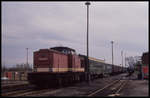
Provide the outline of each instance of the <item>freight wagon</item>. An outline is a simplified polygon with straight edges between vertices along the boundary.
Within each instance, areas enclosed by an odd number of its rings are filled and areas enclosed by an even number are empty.
[[[142,58],[142,69],[143,77],[144,79],[148,79],[149,75],[149,53],[147,52],[145,53],[143,53]]]
[[[77,55],[75,50],[67,47],[52,47],[54,48],[46,49],[40,49],[39,51],[35,51],[34,54],[34,72],[32,72],[28,73],[28,81],[32,84],[34,84],[40,86],[50,86],[63,85],[67,85],[78,82],[85,81],[87,78],[87,69],[88,71],[87,64],[87,57],[83,55]],[[99,77],[103,77],[104,74],[112,74],[112,65],[106,63],[102,60],[97,59],[89,57],[89,68],[90,72],[89,72],[91,79],[94,79]],[[119,71],[118,67],[115,66],[115,73],[120,73],[117,71]]]
[[[6,77],[10,80],[27,80],[27,72],[19,71],[7,71],[3,73],[4,75],[4,77]]]

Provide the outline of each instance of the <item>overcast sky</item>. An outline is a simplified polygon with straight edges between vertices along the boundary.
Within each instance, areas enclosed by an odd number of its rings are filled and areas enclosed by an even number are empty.
[[[33,65],[33,51],[37,51],[39,49],[44,48],[48,48],[56,46],[66,46],[75,49],[78,54],[86,54],[86,9],[85,2],[2,2],[2,66],[5,61],[5,65],[10,66],[15,64],[26,63],[27,52],[25,48],[29,48],[29,63]],[[149,51],[148,50],[148,2],[91,2],[89,13],[89,19],[90,23],[89,28],[89,56],[94,57],[100,59],[105,59],[107,63],[111,63],[111,45],[110,41],[114,40],[114,64],[121,64],[121,51],[128,56],[141,56],[143,52]]]

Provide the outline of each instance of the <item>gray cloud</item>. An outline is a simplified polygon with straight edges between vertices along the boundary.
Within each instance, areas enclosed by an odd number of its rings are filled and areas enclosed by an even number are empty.
[[[76,49],[77,53],[86,54],[86,7],[83,2],[2,2],[2,61],[5,61],[7,65],[19,63],[26,62],[26,52],[25,48],[28,47],[30,52],[29,57],[30,58],[29,62],[33,64],[33,52],[41,48],[48,48],[59,45],[68,46],[72,48]],[[124,50],[128,56],[142,55],[142,52],[148,51],[148,2],[91,2],[90,9],[90,38],[89,36],[90,44],[89,42],[90,48],[90,56],[102,59],[105,58],[108,63],[111,63],[111,46],[110,41],[114,39],[114,49],[115,63],[120,65],[121,61],[121,53],[120,55],[121,50]]]

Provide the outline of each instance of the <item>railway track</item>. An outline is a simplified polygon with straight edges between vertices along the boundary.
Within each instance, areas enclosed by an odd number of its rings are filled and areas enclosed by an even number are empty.
[[[116,91],[114,91],[116,92],[108,96],[120,96],[119,92],[120,92],[127,83],[129,81],[124,80],[124,81],[120,86]]]
[[[60,91],[60,88],[59,90],[56,88],[37,88],[36,86],[28,84],[21,84],[23,85],[18,85],[14,86],[10,85],[12,86],[7,86],[7,89],[5,86],[5,90],[3,87],[1,95],[4,96],[10,96],[14,97],[21,96],[37,96],[38,94],[38,96],[48,92],[48,94],[50,94],[54,93],[58,91]]]
[[[17,96],[15,97],[22,96],[35,96],[36,94],[40,94],[41,92],[41,94],[48,91],[51,91],[51,89],[43,89],[39,90],[33,90],[21,93],[17,93],[17,94],[11,96]]]
[[[18,90],[5,93],[2,93],[2,96],[13,96],[14,95],[23,93],[32,91],[32,89],[26,89],[22,90]]]
[[[105,86],[104,87],[91,92],[91,93],[87,95],[89,96],[120,96],[120,94],[119,93],[126,84],[128,81],[129,80],[124,80],[118,79],[120,80],[116,80],[109,84]]]
[[[2,81],[1,87],[2,91],[3,93],[3,91],[7,91],[11,89],[20,88],[22,88],[29,85],[28,81]]]
[[[9,86],[12,86],[24,84],[29,84],[27,82],[25,83],[12,83],[2,84],[2,88],[5,88]]]
[[[4,86],[1,88],[1,92],[2,94],[5,93],[9,93],[10,92],[23,90],[30,89],[36,87],[34,85],[26,84],[17,84],[19,85],[14,85]]]
[[[61,91],[61,89],[36,89],[38,90],[32,89],[25,89],[27,90],[23,90],[11,92],[3,94],[1,95],[4,96],[8,96],[17,97],[21,96],[19,97],[24,96],[39,96],[43,95],[43,97],[45,93],[45,95],[50,94],[51,94],[55,93],[59,91]]]
[[[46,89],[41,89],[34,87],[36,86],[30,85],[23,85],[19,86],[19,85],[15,88],[11,89],[9,88],[2,92],[2,96],[23,96],[37,93],[48,90]]]
[[[2,96],[12,96],[16,97],[21,96],[54,96],[52,95],[57,96],[57,94],[60,94],[60,92],[63,94],[67,88],[50,88],[40,89],[33,87],[30,85],[27,86],[29,87],[25,86],[20,87],[22,86],[20,86],[16,88],[16,91],[15,89],[11,91],[11,89],[8,93],[8,91],[6,92],[2,92]],[[103,85],[107,85],[105,87],[101,86],[101,89],[97,89],[99,88],[95,86],[97,88],[95,88],[96,90],[93,89],[93,88],[90,90],[86,90],[85,88],[85,92],[88,92],[88,95],[87,93],[84,95],[89,96],[119,96],[119,93],[125,85],[127,81],[126,80],[122,80],[121,77],[123,76],[121,76],[117,78],[121,78],[118,80],[116,80],[117,77],[112,78],[108,78],[101,80],[106,82],[104,82],[105,84]],[[97,83],[96,85],[100,83],[104,84],[98,80],[97,82],[95,80],[95,83]],[[78,86],[75,88],[79,88],[78,87],[81,88],[81,86],[79,86],[75,85]],[[93,87],[95,85],[94,83]],[[111,81],[112,79],[112,83]],[[65,95],[67,95],[66,93]],[[107,82],[109,83],[106,83]],[[85,86],[86,88],[86,85]],[[71,93],[71,90],[70,91]]]

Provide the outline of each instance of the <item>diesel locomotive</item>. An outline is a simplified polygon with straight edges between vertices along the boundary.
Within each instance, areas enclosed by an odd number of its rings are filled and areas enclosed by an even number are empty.
[[[87,66],[87,57],[84,55],[77,55],[76,51],[73,49],[66,47],[53,47],[49,49],[40,49],[39,51],[35,51],[33,56],[34,60],[33,58],[34,71],[28,73],[28,78],[27,76],[29,83],[42,87],[40,86],[48,86],[65,85],[69,85],[78,82],[85,81],[87,78],[87,73],[86,73],[88,69]],[[114,69],[112,72],[112,65],[110,64],[105,63],[105,61],[103,60],[97,59],[90,57],[89,58],[89,73],[90,79],[93,79],[97,78],[102,77],[105,75],[117,74],[122,73],[124,68],[123,68],[119,66],[113,65]]]

